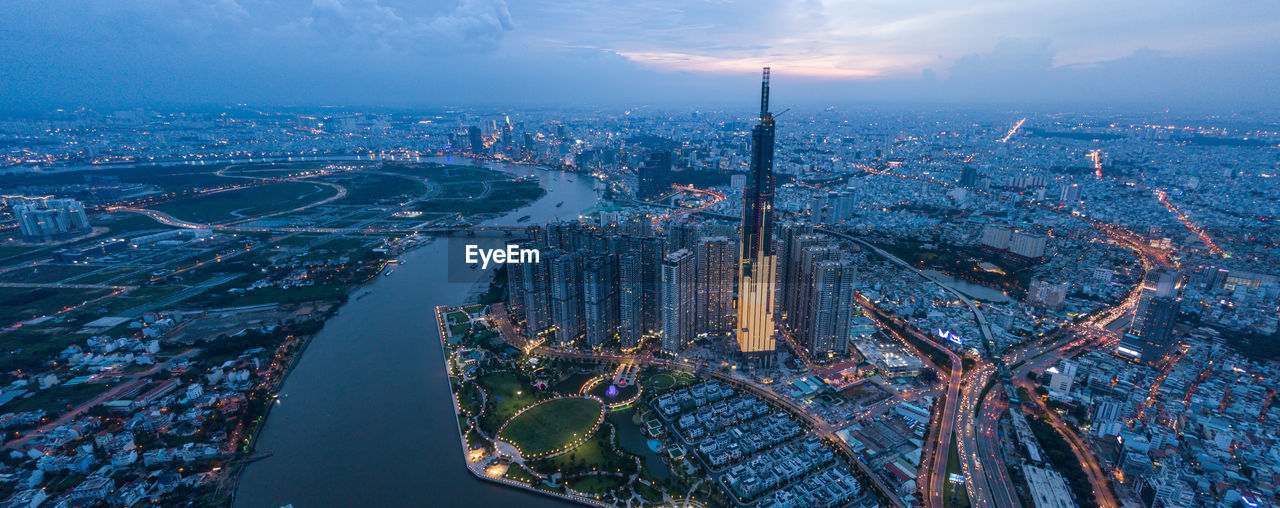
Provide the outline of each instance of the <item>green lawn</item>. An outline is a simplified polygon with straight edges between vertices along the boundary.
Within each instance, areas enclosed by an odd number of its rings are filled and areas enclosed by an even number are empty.
[[[408,175],[421,178],[425,178],[436,183],[476,182],[496,179],[509,178],[506,174],[480,167],[457,165],[421,165],[414,167],[393,163],[388,163],[383,167],[383,171]]]
[[[608,475],[594,475],[567,481],[568,486],[574,490],[589,494],[604,494],[625,485],[627,479],[623,477]]]
[[[23,321],[36,317],[55,313],[65,307],[77,305],[109,293],[108,289],[60,289],[42,288],[36,289],[6,288],[0,298],[0,326],[7,326],[16,322]]]
[[[84,310],[90,310],[101,315],[112,315],[144,305],[159,301],[183,291],[186,287],[175,284],[164,284],[166,285],[140,287],[119,295],[103,300],[97,304],[89,306]]]
[[[350,287],[343,285],[326,285],[284,288],[274,287],[268,287],[256,289],[237,294],[226,293],[226,289],[240,284],[226,284],[212,289],[187,301],[187,305],[200,305],[212,307],[257,305],[269,303],[297,303],[326,300],[333,301],[339,301],[345,298]]]
[[[80,275],[103,268],[102,266],[62,264],[45,264],[11,270],[0,275],[0,281],[6,282],[29,283],[54,283],[70,277]]]
[[[441,196],[416,205],[417,210],[430,213],[459,213],[463,215],[470,215],[507,212],[526,205],[541,197],[545,192],[536,182],[528,181],[495,181],[490,183],[491,191],[487,199],[459,199],[456,195],[442,192]]]
[[[472,328],[469,322],[464,321],[464,322],[454,325],[450,325],[449,330],[450,336],[455,337],[460,337],[466,334]]]
[[[482,376],[475,381],[488,393],[489,406],[482,422],[485,431],[492,435],[516,412],[525,407],[536,403],[542,396],[531,386],[517,379],[515,375],[509,372],[501,372]]]
[[[957,485],[952,483],[948,480],[945,484],[944,488],[943,497],[947,502],[949,506],[955,506],[959,508],[969,507],[971,503],[968,497],[967,489],[964,484]],[[947,466],[948,475],[954,474],[959,475],[963,474],[956,442],[953,440],[951,444]]]
[[[29,246],[9,245],[0,245],[0,260],[8,259],[7,258],[29,253],[38,248]]]
[[[524,468],[517,465],[512,465],[508,470],[504,476],[505,478],[529,484],[533,484],[539,482],[538,478],[527,472]]]
[[[555,391],[567,394],[574,394],[579,392],[586,382],[597,375],[593,372],[574,372],[554,386]]]
[[[70,345],[82,341],[88,335],[76,334],[57,328],[38,328],[22,327],[0,336],[0,345],[3,349],[4,355],[0,357],[0,372],[8,372],[20,369],[31,370],[54,358],[56,354]],[[0,409],[0,413],[9,411]]]
[[[609,427],[606,423],[591,438],[576,448],[566,453],[550,458],[531,461],[529,465],[535,470],[541,473],[547,474],[559,472],[569,475],[595,470],[611,471],[627,473],[635,473],[635,461],[630,457],[622,455],[615,451],[609,441]]]
[[[67,282],[79,284],[99,284],[104,283],[128,273],[140,270],[136,267],[122,266],[116,266],[100,270],[100,272],[78,277]]]
[[[307,182],[286,182],[203,195],[154,205],[154,209],[167,213],[181,219],[199,222],[220,222],[283,211],[313,203],[334,196],[337,191],[332,188]]]
[[[484,191],[485,187],[483,183],[477,182],[460,182],[440,185],[439,193],[434,196],[438,199],[469,199],[479,197]]]
[[[639,377],[640,384],[653,393],[658,394],[692,384],[696,380],[693,376],[687,373],[657,369],[651,367],[644,370]]]
[[[457,396],[460,408],[472,415],[477,415],[481,409],[481,396],[474,383],[469,382],[460,389]]]
[[[326,180],[343,186],[348,189],[348,194],[338,203],[345,204],[357,204],[400,203],[421,195],[426,192],[426,187],[419,181],[415,181],[409,178],[376,174],[361,173],[340,178],[330,178]]]
[[[584,436],[593,430],[601,411],[601,405],[594,400],[582,398],[562,398],[541,403],[515,417],[507,424],[499,438],[516,445],[524,455],[539,454],[554,451]]]

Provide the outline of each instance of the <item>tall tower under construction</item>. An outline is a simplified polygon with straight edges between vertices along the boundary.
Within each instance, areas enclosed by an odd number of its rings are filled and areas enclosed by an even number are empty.
[[[752,361],[771,363],[776,346],[774,313],[777,263],[772,238],[775,179],[773,172],[775,125],[769,106],[769,70],[767,66],[763,71],[759,121],[752,131],[751,170],[744,191],[742,238],[740,248],[736,310],[736,340],[739,351]]]

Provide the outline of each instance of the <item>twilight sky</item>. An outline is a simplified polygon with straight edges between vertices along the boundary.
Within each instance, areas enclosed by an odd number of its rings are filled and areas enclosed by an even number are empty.
[[[1028,0],[738,0],[14,0],[0,3],[0,109],[197,104],[420,106],[467,104],[522,105],[591,104],[719,105],[753,98],[760,66],[773,66],[779,105],[866,102],[1135,105],[1272,109],[1280,104],[1280,9],[1271,1],[1096,0],[1058,1]]]

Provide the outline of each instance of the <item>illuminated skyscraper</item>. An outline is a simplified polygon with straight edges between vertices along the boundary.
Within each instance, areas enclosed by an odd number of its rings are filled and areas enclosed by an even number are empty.
[[[769,362],[775,349],[775,336],[774,307],[777,261],[772,240],[773,212],[775,180],[773,170],[775,123],[768,107],[769,93],[769,67],[763,70],[760,117],[752,132],[751,169],[744,192],[743,222],[739,261],[736,339],[739,350],[750,358]]]
[[[584,321],[582,302],[581,265],[581,257],[577,252],[554,257],[550,262],[550,291],[551,317],[554,324],[555,340],[561,346],[573,345],[583,335]]]

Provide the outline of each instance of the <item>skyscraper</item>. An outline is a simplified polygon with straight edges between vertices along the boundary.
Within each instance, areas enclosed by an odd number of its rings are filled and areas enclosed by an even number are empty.
[[[823,260],[816,263],[813,277],[809,331],[807,346],[811,355],[815,356],[834,355],[843,355],[847,353],[854,307],[857,272],[853,263],[848,258]]]
[[[1173,296],[1154,297],[1140,304],[1134,320],[1137,325],[1131,328],[1130,333],[1152,343],[1166,346],[1170,345],[1174,322],[1180,307],[1180,299]]]
[[[629,350],[639,346],[645,330],[643,306],[643,272],[642,253],[638,248],[622,251],[618,259],[618,293],[619,315],[619,336],[622,350]]]
[[[1150,314],[1147,309],[1156,299],[1176,296],[1176,286],[1181,277],[1179,273],[1169,270],[1155,269],[1149,271],[1145,274],[1134,318],[1130,330],[1138,330],[1143,329]]]
[[[551,299],[551,267],[553,258],[565,254],[561,251],[552,249],[543,252],[543,262],[537,263],[523,263],[509,266],[518,266],[521,271],[520,279],[522,302],[520,309],[526,325],[526,333],[531,337],[540,335],[552,328]]]
[[[583,298],[584,334],[587,344],[593,348],[598,348],[613,337],[618,327],[618,306],[617,279],[615,273],[615,257],[601,254],[589,258],[583,267]]]
[[[795,286],[796,297],[789,315],[789,327],[797,337],[804,338],[809,337],[814,317],[814,305],[817,294],[817,279],[822,262],[839,258],[841,252],[839,248],[828,243],[817,243],[804,247],[798,259],[800,267],[797,273],[793,274],[797,279],[792,282]]]
[[[967,164],[962,170],[962,174],[958,184],[961,187],[971,188],[976,186],[979,179],[979,174],[976,167]]]
[[[467,130],[470,143],[470,152],[474,155],[481,155],[484,153],[485,149],[483,142],[481,131],[478,126],[469,126]]]
[[[984,247],[999,250],[1005,250],[1009,248],[1013,232],[1011,227],[1005,224],[988,224],[984,226],[981,236],[981,242]]]
[[[90,229],[83,203],[73,199],[55,199],[51,197],[38,197],[32,198],[17,196],[6,196],[5,201],[13,204],[12,211],[25,238],[33,240],[43,240],[58,236]]]
[[[645,200],[652,200],[666,193],[671,184],[672,154],[667,151],[658,151],[652,153],[639,169],[638,178],[637,198]]]
[[[727,236],[705,237],[697,242],[695,252],[697,285],[696,332],[700,334],[718,335],[726,334],[733,329],[733,297],[735,244]]]
[[[665,257],[661,267],[662,347],[663,351],[672,354],[680,353],[694,339],[696,298],[695,258],[692,252],[686,249],[680,249]]]
[[[1061,194],[1061,200],[1063,203],[1072,204],[1077,203],[1081,201],[1082,189],[1079,184],[1073,183],[1063,187]]]
[[[505,119],[505,125],[502,126],[500,138],[503,156],[504,155],[510,159],[513,155],[513,126],[508,115]]]
[[[550,262],[550,278],[551,314],[555,329],[554,336],[556,343],[562,346],[573,345],[582,335],[583,325],[581,267],[581,260],[579,252],[554,257]]]
[[[751,170],[744,193],[743,222],[739,261],[736,342],[741,353],[766,364],[771,361],[776,345],[775,339],[774,306],[777,262],[772,239],[774,188],[775,184],[773,170],[775,123],[768,106],[769,96],[769,68],[765,67],[763,73],[759,121],[752,131]]]
[[[783,248],[779,261],[782,283],[779,297],[782,319],[788,329],[795,332],[798,318],[801,314],[797,307],[798,303],[804,300],[803,296],[810,288],[803,283],[801,275],[804,249],[822,242],[822,237],[812,233],[808,233],[808,228],[784,228],[783,233],[784,237]]]
[[[1141,287],[1141,292],[1130,329],[1116,350],[1120,354],[1142,362],[1153,363],[1165,355],[1173,346],[1172,333],[1181,302],[1177,295],[1177,285],[1182,276],[1178,272],[1157,269],[1147,272]]]

